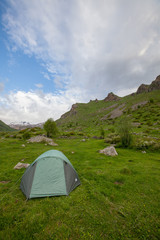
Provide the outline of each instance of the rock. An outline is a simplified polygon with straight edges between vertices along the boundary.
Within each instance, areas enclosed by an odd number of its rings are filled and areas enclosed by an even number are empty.
[[[25,144],[20,145],[23,147],[25,147]]]
[[[85,142],[86,142],[86,139],[83,139],[80,141]]]
[[[102,153],[109,156],[117,156],[118,154],[116,151],[115,147],[114,146],[110,146],[105,148],[104,149],[99,151],[99,153]]]
[[[104,101],[115,101],[120,99],[120,97],[119,97],[113,93],[111,91],[106,98],[105,97]]]
[[[18,162],[15,166],[14,169],[17,169],[26,168],[31,164],[26,163],[22,163]]]
[[[147,151],[142,151],[143,154],[147,153],[145,152]]]
[[[28,140],[28,142],[32,142],[30,143],[37,142],[43,142],[52,146],[58,146],[58,144],[54,143],[54,141],[50,138],[46,138],[48,137],[38,135],[38,136],[33,137]]]

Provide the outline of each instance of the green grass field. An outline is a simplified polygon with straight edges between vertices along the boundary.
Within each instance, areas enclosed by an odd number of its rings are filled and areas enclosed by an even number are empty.
[[[20,181],[16,184],[17,180],[22,176],[25,170],[14,170],[13,168],[17,163],[23,159],[25,163],[31,163],[42,153],[53,148],[41,143],[28,144],[24,141],[11,138],[0,139],[0,239],[21,239],[36,239],[41,240],[58,239],[117,239],[144,239],[160,239],[160,152],[149,152],[143,153],[139,150],[117,148],[118,156],[114,157],[109,157],[99,153],[99,150],[107,146],[103,140],[88,139],[83,143],[80,138],[74,139],[54,139],[60,145],[54,148],[60,150],[66,155],[74,166],[78,173],[82,184],[67,196],[44,198],[34,199],[26,201],[25,197],[19,188]],[[3,181],[10,181],[7,183],[1,182]],[[22,147],[23,143],[27,147]]]

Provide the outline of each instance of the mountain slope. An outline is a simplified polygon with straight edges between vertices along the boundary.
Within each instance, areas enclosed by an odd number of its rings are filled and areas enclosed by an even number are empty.
[[[103,100],[95,100],[88,103],[79,103],[73,104],[70,111],[62,115],[60,119],[56,121],[58,126],[64,131],[82,131],[87,133],[96,134],[100,128],[111,130],[118,122],[121,117],[128,117],[137,132],[143,128],[144,132],[147,128],[152,126],[156,128],[160,127],[160,90],[157,90],[160,82],[160,78],[159,76],[147,87],[151,90],[148,91],[141,89],[141,94],[137,89],[137,92],[133,94],[120,98],[112,93],[109,93],[107,97]],[[154,87],[156,81],[156,87]]]
[[[14,129],[10,127],[6,124],[0,120],[0,131],[14,131]]]

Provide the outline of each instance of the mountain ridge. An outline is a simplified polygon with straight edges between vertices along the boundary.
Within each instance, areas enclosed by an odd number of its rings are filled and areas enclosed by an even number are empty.
[[[153,80],[149,86],[148,84],[146,89],[144,86],[146,85],[140,85],[136,92],[126,96],[120,97],[111,92],[107,96],[107,97],[102,100],[91,100],[87,103],[79,103],[73,104],[70,110],[62,115],[56,122],[59,127],[64,131],[81,131],[87,129],[92,132],[100,127],[107,128],[109,124],[110,127],[120,118],[123,116],[129,116],[132,123],[138,121],[135,116],[141,110],[143,115],[145,114],[144,111],[148,112],[150,118],[153,115],[152,112],[155,104],[157,108],[157,114],[159,114],[160,108],[160,76],[158,76],[154,81]],[[153,104],[151,109],[151,101]],[[155,116],[155,119],[159,117]],[[157,125],[157,122],[153,123]],[[146,118],[148,119],[148,115]]]

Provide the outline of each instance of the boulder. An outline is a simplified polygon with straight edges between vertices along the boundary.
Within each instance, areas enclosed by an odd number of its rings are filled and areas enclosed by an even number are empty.
[[[48,144],[49,145],[54,146],[58,146],[58,144],[54,143],[54,141],[50,138],[46,138],[48,137],[38,135],[38,136],[33,137],[28,140],[28,142],[34,143],[35,142],[39,143],[37,142],[43,142]]]
[[[102,153],[109,156],[117,156],[118,154],[116,151],[115,147],[114,146],[110,146],[105,148],[104,149],[99,151],[99,153]]]
[[[17,169],[26,168],[31,164],[26,163],[22,163],[18,162],[15,166],[14,169]]]

